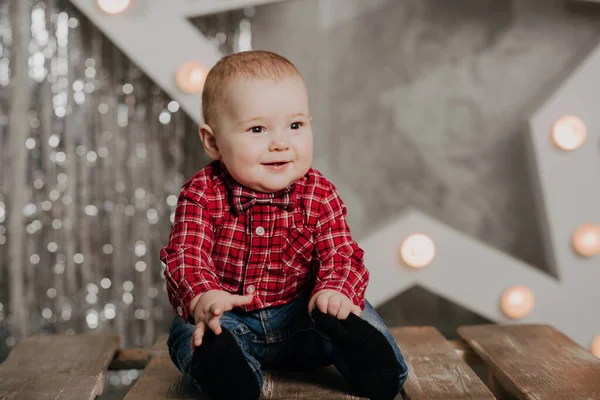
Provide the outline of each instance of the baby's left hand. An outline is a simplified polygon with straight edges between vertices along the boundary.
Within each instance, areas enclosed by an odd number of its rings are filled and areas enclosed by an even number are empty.
[[[361,308],[353,303],[347,296],[337,291],[328,289],[317,292],[310,300],[308,308],[309,315],[315,307],[315,306],[323,313],[331,315],[341,320],[346,319],[350,313],[353,313],[360,317],[361,312]]]

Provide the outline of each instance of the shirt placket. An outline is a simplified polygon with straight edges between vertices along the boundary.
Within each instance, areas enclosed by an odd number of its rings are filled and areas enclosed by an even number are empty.
[[[248,263],[245,273],[244,282],[244,294],[252,294],[254,297],[253,305],[262,306],[260,299],[262,294],[259,291],[259,283],[261,272],[265,270],[265,266],[268,261],[269,250],[271,242],[271,224],[272,226],[271,215],[268,205],[260,204],[256,204],[251,208],[247,229],[250,240]]]

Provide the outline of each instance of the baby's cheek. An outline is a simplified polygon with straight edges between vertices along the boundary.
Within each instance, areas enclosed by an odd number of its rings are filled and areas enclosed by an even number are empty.
[[[265,146],[261,144],[257,141],[244,141],[237,149],[236,154],[236,158],[242,163],[247,164],[251,164],[260,163],[262,154],[268,150],[268,148],[264,148]]]

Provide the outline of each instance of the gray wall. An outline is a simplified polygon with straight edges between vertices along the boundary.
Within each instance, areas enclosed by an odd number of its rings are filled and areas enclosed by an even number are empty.
[[[307,81],[314,120],[316,165],[338,186],[349,208],[351,227],[358,240],[409,206],[417,208],[451,226],[543,270],[547,270],[534,208],[532,187],[525,157],[523,123],[528,111],[600,38],[600,9],[569,9],[559,0],[524,0],[518,1],[466,0],[459,1],[433,0],[296,0],[259,8],[253,20],[253,47],[280,52],[296,63]],[[388,324],[433,324],[451,337],[457,324],[483,321],[479,317],[418,287],[379,307]]]

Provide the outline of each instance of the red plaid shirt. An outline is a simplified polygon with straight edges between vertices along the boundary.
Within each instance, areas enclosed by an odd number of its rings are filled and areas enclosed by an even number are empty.
[[[370,275],[363,262],[363,252],[352,238],[346,219],[346,208],[333,185],[316,170],[310,169],[304,177],[278,193],[259,193],[238,184],[220,162],[212,162],[188,181],[181,190],[168,243],[160,252],[161,259],[166,266],[164,273],[168,296],[175,311],[187,321],[194,321],[188,313],[189,303],[195,296],[212,289],[223,290],[233,294],[254,294],[254,301],[244,308],[249,311],[288,303],[304,291],[311,289],[313,294],[323,289],[333,289],[345,295],[364,309],[364,296]]]

